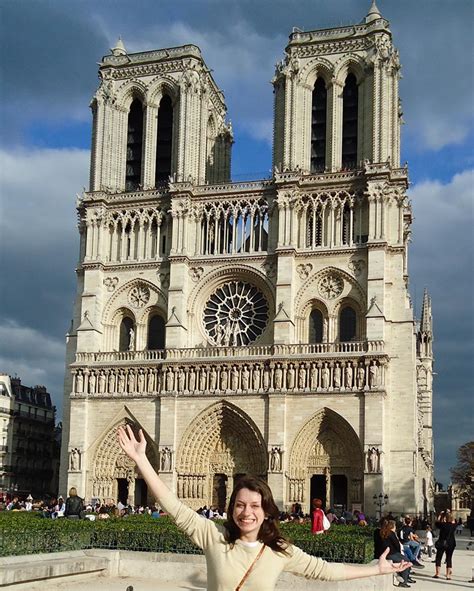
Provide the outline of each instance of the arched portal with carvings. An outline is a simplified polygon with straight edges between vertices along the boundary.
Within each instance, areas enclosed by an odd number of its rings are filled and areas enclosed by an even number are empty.
[[[239,408],[225,401],[219,401],[203,411],[191,422],[183,436],[178,450],[176,466],[177,472],[177,491],[180,498],[184,499],[189,506],[196,508],[206,505],[213,505],[222,508],[227,505],[235,480],[240,475],[249,473],[266,477],[267,467],[266,445],[258,428],[249,416]]]
[[[134,462],[127,457],[120,447],[117,441],[117,427],[125,421],[121,421],[111,428],[97,445],[90,468],[93,477],[89,483],[89,493],[86,498],[97,498],[101,500],[113,499],[115,503],[118,498],[123,504],[147,504],[147,491],[145,482],[138,475]],[[158,467],[157,457],[151,440],[145,435],[147,442],[147,456],[153,466]]]
[[[296,435],[290,453],[287,481],[287,498],[289,503],[300,502],[309,511],[312,498],[320,498],[326,507],[349,508],[362,502],[363,480],[363,450],[359,438],[350,424],[342,416],[325,407],[307,421]]]

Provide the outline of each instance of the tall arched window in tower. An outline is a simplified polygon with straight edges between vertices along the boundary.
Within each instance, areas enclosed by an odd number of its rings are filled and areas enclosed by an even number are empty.
[[[119,342],[119,351],[126,351],[134,349],[134,337],[135,339],[134,330],[135,330],[134,325],[133,319],[127,316],[123,318],[120,325]]]
[[[343,115],[342,138],[342,167],[346,169],[357,167],[357,155],[358,101],[358,87],[356,77],[350,72],[346,78],[343,93]]]
[[[323,79],[319,77],[316,81],[312,95],[312,117],[311,140],[311,172],[320,171],[325,169],[326,161],[326,130],[327,108],[327,92],[325,83]]]
[[[309,321],[309,343],[322,343],[324,334],[324,323],[323,316],[322,312],[318,309],[313,309],[310,314]]]
[[[158,112],[157,146],[156,157],[156,174],[155,179],[157,184],[168,179],[171,174],[172,146],[173,118],[173,108],[171,99],[168,95],[164,95],[161,100]]]
[[[126,174],[125,185],[126,191],[133,191],[137,189],[141,183],[142,165],[143,124],[143,108],[140,99],[135,99],[131,104],[128,117],[127,143],[126,166]]]
[[[155,350],[164,349],[165,345],[165,321],[160,315],[156,314],[150,317],[148,325],[147,350]]]
[[[357,317],[355,310],[350,306],[346,306],[341,309],[339,320],[339,338],[340,342],[347,342],[352,341],[356,339]]]

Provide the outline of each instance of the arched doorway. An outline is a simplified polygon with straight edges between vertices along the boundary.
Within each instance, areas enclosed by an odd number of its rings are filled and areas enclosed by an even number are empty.
[[[225,401],[221,401],[206,409],[192,421],[182,438],[178,451],[176,466],[178,474],[178,497],[185,499],[189,506],[196,508],[206,505],[224,509],[227,504],[235,482],[241,475],[248,473],[266,477],[267,465],[266,445],[259,430],[249,416],[237,407]]]
[[[345,419],[332,410],[325,408],[312,417],[301,429],[296,436],[290,452],[289,469],[287,477],[287,495],[288,505],[297,502],[302,503],[306,510],[310,510],[312,498],[320,498],[326,508],[332,507],[340,512],[362,502],[363,464],[362,446],[356,433]]]

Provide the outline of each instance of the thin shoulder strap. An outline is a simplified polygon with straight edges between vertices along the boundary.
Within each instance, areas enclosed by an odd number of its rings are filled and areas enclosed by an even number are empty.
[[[240,591],[243,585],[247,579],[253,569],[255,565],[262,555],[264,551],[265,547],[265,544],[263,544],[259,552],[239,583],[235,590],[236,591]]]

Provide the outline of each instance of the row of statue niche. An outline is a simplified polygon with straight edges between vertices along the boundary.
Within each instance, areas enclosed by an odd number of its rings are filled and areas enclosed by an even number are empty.
[[[155,392],[163,389],[168,392],[232,390],[237,391],[279,390],[285,388],[289,390],[331,390],[375,389],[381,385],[381,373],[379,363],[374,360],[368,365],[364,362],[349,361],[345,362],[291,363],[278,362],[274,363],[237,366],[209,366],[197,368],[170,367],[159,369],[154,368],[95,370],[77,370],[75,377],[74,392],[79,393],[132,393]]]
[[[160,471],[163,472],[168,472],[172,470],[172,450],[168,447],[164,447],[160,452]]]
[[[377,473],[381,471],[381,465],[382,453],[380,449],[373,446],[367,450],[367,471],[370,473]]]
[[[69,455],[69,471],[74,471],[72,472],[80,471],[81,469],[81,456],[82,456],[81,452],[78,448],[74,448],[70,450]]]
[[[289,498],[290,502],[304,502],[304,481],[300,480],[290,479],[289,482]]]
[[[271,472],[280,472],[282,469],[282,451],[280,447],[272,447],[269,453],[269,466]]]
[[[178,478],[177,491],[179,498],[203,498],[204,492],[204,484],[205,476],[199,476],[193,475],[181,476],[181,474]]]

